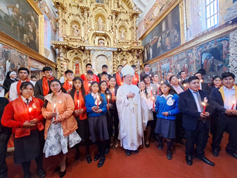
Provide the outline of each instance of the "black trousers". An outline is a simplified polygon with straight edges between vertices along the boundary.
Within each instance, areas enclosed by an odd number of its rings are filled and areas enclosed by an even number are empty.
[[[180,141],[182,140],[184,136],[183,121],[183,117],[182,113],[178,113],[176,116],[175,125],[176,123],[176,141]]]
[[[195,153],[196,157],[200,157],[204,156],[204,150],[207,144],[209,131],[205,122],[204,124],[201,120],[200,122],[199,120],[198,125],[195,131],[193,131],[185,129],[186,137],[186,145],[185,143],[186,151],[185,149],[186,156],[190,156],[193,157],[194,151],[194,146],[196,143],[196,148]]]
[[[230,151],[231,152],[236,152],[237,150],[237,117],[229,116],[225,115],[227,114],[222,114],[219,118],[214,120],[214,128],[212,144],[212,148],[213,150],[215,149],[220,150],[220,145],[222,140],[223,134],[226,131],[229,135],[229,141],[227,145],[226,150]]]
[[[10,139],[11,135],[11,134],[0,133],[0,178],[7,178],[8,169],[7,166],[5,159],[6,159],[7,149],[8,140]]]
[[[117,139],[118,139],[119,128],[118,130],[119,123],[118,114],[116,109],[110,109],[106,116],[107,117],[107,121],[109,136],[112,137],[113,135],[113,128],[114,130],[114,138]]]
[[[27,161],[29,162],[23,162],[21,163],[24,173],[24,175],[30,175],[30,169],[31,161]],[[42,167],[43,161],[43,152],[41,155],[36,158],[35,159],[37,166],[37,168],[38,170],[44,168]]]

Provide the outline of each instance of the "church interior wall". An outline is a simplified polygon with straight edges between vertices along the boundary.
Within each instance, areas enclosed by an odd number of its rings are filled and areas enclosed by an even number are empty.
[[[184,22],[185,42],[179,46],[175,48],[164,54],[159,55],[152,59],[147,59],[147,54],[145,55],[145,47],[143,53],[143,63],[147,62],[151,64],[151,69],[159,74],[160,80],[163,80],[167,72],[172,72],[175,74],[182,70],[185,70],[189,76],[192,75],[201,68],[206,69],[206,76],[205,80],[209,83],[214,75],[219,75],[226,71],[230,71],[237,74],[237,67],[236,63],[237,57],[236,51],[237,27],[236,23],[231,24],[226,22],[224,18],[229,8],[233,7],[233,1],[231,0],[223,1],[225,0],[219,0],[219,7],[221,7],[219,13],[219,23],[211,28],[207,29],[205,17],[205,0],[196,1],[190,0],[186,0],[184,4]],[[139,35],[141,36],[140,40],[144,40],[149,34],[147,31]],[[155,8],[151,8],[152,12],[148,12],[152,14]],[[154,19],[153,23],[158,23]],[[150,24],[151,27],[155,24]],[[150,28],[148,31],[152,31]]]

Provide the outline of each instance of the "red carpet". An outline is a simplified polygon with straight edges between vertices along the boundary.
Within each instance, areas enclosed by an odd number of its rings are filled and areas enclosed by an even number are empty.
[[[68,155],[68,169],[65,178],[75,178],[79,177],[84,178],[111,178],[109,177],[118,178],[155,178],[159,177],[164,178],[184,178],[182,177],[198,178],[202,177],[207,178],[232,178],[237,177],[237,160],[229,155],[225,151],[225,145],[227,144],[228,134],[225,134],[221,147],[222,149],[219,157],[214,157],[211,152],[211,139],[210,137],[206,150],[206,157],[216,164],[214,167],[208,165],[198,159],[194,158],[192,166],[187,165],[185,159],[185,148],[183,145],[177,144],[173,152],[173,160],[167,160],[166,155],[166,143],[162,151],[157,149],[158,144],[153,140],[149,148],[140,149],[139,153],[133,153],[130,157],[126,156],[124,151],[120,148],[116,149],[111,149],[110,153],[106,157],[105,165],[101,168],[97,168],[97,162],[92,161],[92,163],[88,164],[85,159],[85,151],[84,147],[80,147],[81,152],[81,160],[74,162],[74,156],[75,150],[71,149]],[[46,170],[48,178],[57,178],[60,176],[54,170],[60,160],[59,156],[44,159],[44,167]],[[15,165],[13,162],[13,156],[9,156],[7,160],[9,171],[9,178],[18,178],[23,177],[23,172],[20,165]],[[33,175],[32,177],[36,178],[36,165],[34,161],[32,161],[31,171]],[[91,146],[92,160],[96,150],[96,146]]]

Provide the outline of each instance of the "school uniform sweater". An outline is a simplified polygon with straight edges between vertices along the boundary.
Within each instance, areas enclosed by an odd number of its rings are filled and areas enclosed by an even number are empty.
[[[99,106],[101,110],[102,108],[102,112],[100,113],[95,113],[92,109],[92,107],[96,106],[95,101],[96,99],[93,98],[92,94],[90,94],[86,96],[85,99],[86,106],[87,112],[89,117],[96,117],[100,116],[105,115],[107,111],[107,106],[106,108],[107,103],[106,98],[104,94],[101,94],[102,99],[103,97],[103,102],[102,100]]]
[[[176,95],[170,95],[166,98],[163,96],[165,95],[157,96],[156,101],[156,107],[155,105],[156,113],[156,117],[159,118],[171,120],[175,120],[176,119],[175,115],[179,113],[178,104],[178,95],[174,94]],[[173,101],[173,105],[171,106],[167,105],[167,101],[170,96]],[[164,116],[162,113],[164,112],[168,112],[169,114],[168,116]]]

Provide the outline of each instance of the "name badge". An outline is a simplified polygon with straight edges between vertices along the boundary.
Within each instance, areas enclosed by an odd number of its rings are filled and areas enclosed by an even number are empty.
[[[170,106],[172,106],[174,104],[174,100],[170,97],[167,101],[167,105]]]

